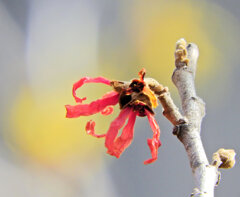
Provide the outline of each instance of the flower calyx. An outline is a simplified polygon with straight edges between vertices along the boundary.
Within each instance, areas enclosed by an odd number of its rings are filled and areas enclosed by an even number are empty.
[[[145,69],[142,69],[139,73],[139,79],[134,79],[129,82],[117,81],[111,81],[111,85],[114,89],[116,91],[120,94],[119,99],[120,110],[121,109],[123,109],[127,107],[131,107],[136,111],[138,112],[138,116],[142,116],[140,117],[146,116],[145,109],[149,111],[150,113],[154,114],[153,109],[157,107],[157,98],[152,90],[150,89],[149,84],[144,81],[145,71]]]

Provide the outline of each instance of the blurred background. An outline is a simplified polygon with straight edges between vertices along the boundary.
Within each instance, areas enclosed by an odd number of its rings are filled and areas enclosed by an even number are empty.
[[[135,137],[132,144],[118,160],[105,153],[104,140],[87,136],[84,129],[86,121],[92,118],[66,119],[64,104],[75,104],[71,91],[73,83],[85,76],[103,76],[110,79],[127,80],[134,78],[142,67],[146,68],[148,77],[153,77],[165,86],[169,87],[175,103],[180,107],[180,102],[176,89],[170,80],[174,67],[174,51],[176,41],[182,37],[197,44],[200,50],[196,82],[198,94],[206,103],[207,113],[202,125],[202,138],[209,160],[213,152],[221,148],[234,148],[239,154],[239,128],[240,94],[239,90],[240,78],[239,56],[240,44],[240,2],[236,0],[226,1],[222,0],[202,1],[184,0],[154,1],[134,0],[130,1],[90,0],[0,0],[0,147],[0,196],[13,197],[119,197],[150,196],[154,197],[165,196],[189,196],[194,186],[187,156],[182,145],[172,133],[172,126],[162,115],[161,105],[156,110],[156,119],[160,126],[162,145],[159,150],[159,159],[151,165],[144,166],[142,162],[151,156],[146,140],[153,135],[146,118],[138,118],[135,127]],[[237,164],[232,170],[222,171],[222,181],[216,189],[216,196],[221,197],[240,197],[239,184],[240,176],[239,157],[237,155]],[[88,84],[77,92],[80,97],[88,96],[88,102],[101,96],[110,88],[105,86]],[[110,123],[117,115],[119,111],[116,106],[116,112],[108,117],[94,116],[99,133],[106,132]]]

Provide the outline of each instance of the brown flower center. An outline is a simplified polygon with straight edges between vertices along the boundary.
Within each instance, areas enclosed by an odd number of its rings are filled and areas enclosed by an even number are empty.
[[[130,82],[112,81],[111,84],[113,87],[115,91],[119,92],[120,95],[119,100],[120,109],[122,109],[126,107],[131,107],[136,111],[137,111],[139,116],[146,116],[146,114],[145,110],[147,110],[153,114],[154,113],[152,108],[155,108],[157,105],[157,100],[155,95],[154,94],[146,84],[144,81],[145,71],[145,69],[142,69],[139,73],[139,79],[134,79]]]
[[[138,93],[142,91],[145,85],[145,83],[144,82],[137,79],[133,79],[135,80],[132,80],[131,84],[129,86],[131,90],[131,91],[136,92]]]

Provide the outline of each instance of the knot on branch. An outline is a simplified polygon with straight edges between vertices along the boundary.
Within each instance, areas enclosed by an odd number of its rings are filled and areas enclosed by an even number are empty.
[[[191,197],[201,197],[207,194],[206,192],[203,192],[198,189],[199,188],[194,188],[192,194],[191,192]]]
[[[222,148],[220,149],[216,152],[213,154],[212,161],[213,159],[212,164],[212,165],[218,168],[230,169],[230,168],[234,167],[235,163],[235,158],[236,154],[234,150],[232,149],[224,149]]]
[[[179,136],[181,136],[183,131],[188,130],[189,124],[187,124],[187,122],[183,119],[182,118],[182,123],[181,123],[177,125],[173,128],[173,135],[176,135],[180,140],[181,137]]]

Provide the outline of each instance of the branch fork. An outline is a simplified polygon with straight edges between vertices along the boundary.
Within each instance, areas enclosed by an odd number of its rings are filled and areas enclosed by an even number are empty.
[[[211,164],[209,164],[201,139],[200,132],[201,134],[201,124],[202,120],[205,115],[205,104],[201,98],[197,96],[195,86],[195,76],[199,51],[197,45],[192,43],[188,44],[184,39],[179,39],[176,44],[175,57],[175,64],[176,68],[173,73],[172,80],[178,90],[181,99],[183,114],[181,114],[171,98],[167,88],[158,88],[159,90],[158,98],[163,107],[163,115],[174,125],[173,134],[176,135],[184,146],[188,156],[193,175],[196,185],[191,195],[193,197],[201,196],[202,197],[214,197],[214,189],[220,180],[220,175],[219,168],[232,168],[235,163],[235,151],[230,149],[228,150],[220,149],[215,153],[213,155],[213,160]],[[157,85],[154,85],[155,89],[157,89]]]

